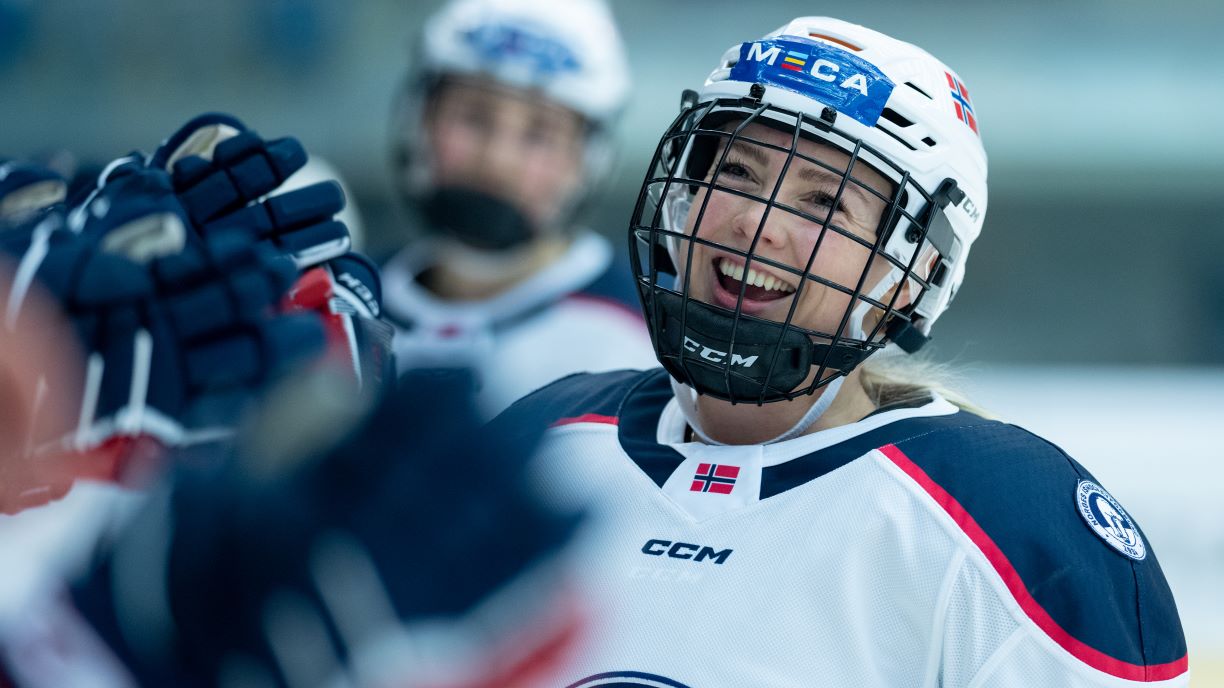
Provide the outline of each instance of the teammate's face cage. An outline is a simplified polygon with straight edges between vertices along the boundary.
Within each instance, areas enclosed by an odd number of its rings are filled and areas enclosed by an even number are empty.
[[[673,377],[702,393],[734,403],[760,404],[807,395],[850,371],[911,323],[913,308],[946,274],[946,260],[928,239],[932,226],[949,233],[939,202],[885,155],[833,126],[834,113],[826,108],[820,118],[747,99],[722,99],[688,105],[660,141],[641,189],[630,225],[630,251],[640,296],[657,356]]]

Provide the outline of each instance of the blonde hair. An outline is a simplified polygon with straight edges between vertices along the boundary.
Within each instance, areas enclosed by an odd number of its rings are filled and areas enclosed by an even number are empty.
[[[963,385],[959,371],[949,364],[935,361],[927,356],[906,355],[887,351],[870,357],[860,365],[860,382],[865,392],[877,408],[893,405],[922,403],[934,393],[963,410],[988,418],[993,418],[992,414],[976,404],[960,389]]]

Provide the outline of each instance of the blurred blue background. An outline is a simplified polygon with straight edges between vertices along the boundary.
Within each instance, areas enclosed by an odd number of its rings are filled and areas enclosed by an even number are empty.
[[[659,136],[677,111],[680,90],[698,86],[726,47],[772,30],[795,15],[832,13],[926,47],[958,71],[971,91],[991,165],[989,211],[958,300],[936,329],[936,352],[967,367],[973,390],[986,405],[1066,446],[1120,496],[1155,541],[1182,607],[1200,673],[1195,685],[1214,685],[1210,658],[1224,656],[1224,507],[1219,495],[1224,459],[1218,436],[1224,421],[1224,70],[1224,4],[1214,0],[1169,0],[1157,6],[1136,0],[1032,0],[1022,3],[860,1],[844,5],[778,0],[613,0],[628,47],[635,85],[620,135],[623,153],[618,174],[587,221],[622,242],[640,179]],[[266,136],[294,134],[340,170],[365,220],[366,243],[375,254],[392,248],[405,235],[388,193],[387,123],[392,99],[423,18],[440,3],[381,0],[0,0],[0,156],[44,155],[65,148],[83,161],[104,161],[135,148],[148,149],[187,118],[208,108],[234,112]]]

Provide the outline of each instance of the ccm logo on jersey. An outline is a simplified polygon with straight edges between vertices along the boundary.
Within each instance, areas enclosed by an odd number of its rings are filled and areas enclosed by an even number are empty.
[[[686,336],[684,343],[685,349],[693,353],[697,353],[701,358],[714,363],[721,363],[727,360],[727,352],[714,349],[706,346]],[[758,355],[744,357],[733,353],[730,359],[730,365],[747,368],[753,366],[758,359]]]
[[[709,559],[720,565],[724,563],[734,550],[728,549],[717,551],[711,547],[687,543],[656,539],[651,539],[640,549],[643,553],[654,556],[661,556],[666,555],[671,558],[691,560],[699,562]]]

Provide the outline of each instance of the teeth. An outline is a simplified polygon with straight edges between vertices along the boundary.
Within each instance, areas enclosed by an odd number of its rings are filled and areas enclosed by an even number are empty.
[[[718,263],[718,268],[721,273],[739,281],[743,281],[755,286],[764,288],[773,291],[779,291],[783,293],[790,293],[795,291],[794,287],[773,275],[750,268],[747,271],[747,278],[745,278],[745,266],[726,258],[721,258]]]

